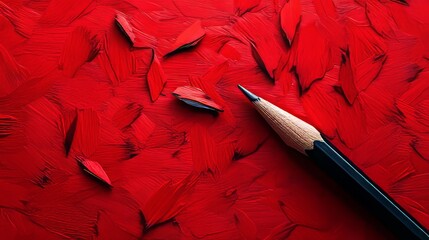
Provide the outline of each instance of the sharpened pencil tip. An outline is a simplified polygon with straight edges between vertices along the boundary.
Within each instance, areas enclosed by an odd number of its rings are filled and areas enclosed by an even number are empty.
[[[260,99],[260,98],[246,89],[240,85],[238,85],[238,87],[247,98],[252,102],[259,101]]]

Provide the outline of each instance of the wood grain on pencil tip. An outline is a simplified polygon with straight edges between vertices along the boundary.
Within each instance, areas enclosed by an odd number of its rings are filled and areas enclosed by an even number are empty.
[[[278,134],[287,145],[306,155],[306,150],[311,150],[314,148],[313,143],[318,140],[323,142],[323,139],[319,131],[309,124],[263,99],[259,97],[240,85],[237,86],[243,93],[255,106],[257,110]]]

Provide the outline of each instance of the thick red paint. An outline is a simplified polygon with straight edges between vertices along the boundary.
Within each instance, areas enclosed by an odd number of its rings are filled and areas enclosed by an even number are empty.
[[[205,35],[205,30],[202,28],[200,19],[196,21],[196,22],[192,24],[179,35],[177,37],[175,41],[170,47],[170,50],[165,54],[170,54],[174,52],[179,50],[184,49],[195,46],[197,44],[202,40]]]
[[[149,69],[147,73],[147,83],[149,87],[150,97],[151,95],[151,99],[154,103],[157,100],[161,93],[166,83],[166,76],[160,62],[155,54],[155,52],[153,52],[152,61],[151,61]]]
[[[204,92],[199,88],[190,86],[181,86],[183,87],[179,87],[174,91],[171,93],[175,96],[180,100],[184,101],[186,103],[196,107],[222,112],[223,110],[221,106],[215,102]]]
[[[301,4],[299,0],[289,0],[291,1],[285,3],[281,11],[280,16],[281,26],[288,41],[290,45],[291,44],[293,40],[298,26],[301,20]]]
[[[226,1],[156,0],[8,1],[0,2],[0,161],[0,231],[2,239],[334,239],[395,239],[362,205],[352,199],[307,159],[284,145],[237,89],[238,83],[314,125],[408,211],[425,226],[429,228],[429,46],[429,7],[426,0],[310,0],[244,0]],[[173,92],[201,104],[223,111],[215,114],[185,105],[173,96]]]
[[[1,114],[0,117],[0,137],[5,137],[11,134],[12,134],[14,126],[16,123],[16,118],[12,116],[8,115],[5,115]]]
[[[77,161],[81,164],[83,170],[97,179],[106,184],[110,186],[111,186],[111,182],[108,176],[99,163],[95,162],[96,161],[91,161],[81,157],[76,157]]]

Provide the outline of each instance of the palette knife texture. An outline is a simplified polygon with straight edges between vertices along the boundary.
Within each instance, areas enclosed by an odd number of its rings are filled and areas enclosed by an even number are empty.
[[[425,227],[429,228],[429,112],[429,44],[429,7],[426,0],[308,0],[271,0],[197,1],[182,0],[114,1],[110,0],[52,1],[6,0],[0,2],[0,150],[0,229],[2,239],[323,239],[397,239],[394,234],[306,158],[286,147],[235,87],[241,83],[252,92],[263,93],[266,100],[311,124]]]

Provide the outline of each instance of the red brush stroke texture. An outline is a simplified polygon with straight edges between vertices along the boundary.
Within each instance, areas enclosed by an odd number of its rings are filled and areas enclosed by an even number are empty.
[[[2,239],[371,239],[395,239],[365,208],[351,198],[307,159],[283,145],[236,88],[240,84],[314,125],[417,219],[429,228],[429,17],[427,0],[390,1],[386,0],[238,0],[232,1],[150,0],[48,1],[0,1],[0,152],[0,234]],[[199,88],[225,110],[215,115],[181,103],[171,93],[183,85]]]
[[[222,112],[223,110],[221,106],[216,103],[205,93],[199,88],[194,87],[190,86],[182,86],[173,91],[172,94],[182,101],[184,101],[189,104],[188,100],[189,102],[197,104],[197,108],[199,106],[208,108],[208,109],[217,111]]]

